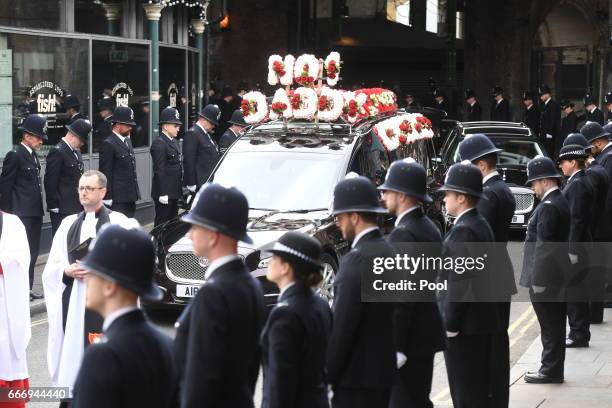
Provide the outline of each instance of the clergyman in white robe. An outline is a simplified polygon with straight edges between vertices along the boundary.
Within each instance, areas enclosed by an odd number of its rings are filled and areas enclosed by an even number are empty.
[[[65,330],[63,330],[62,295],[66,286],[63,282],[64,271],[70,264],[68,251],[72,249],[67,247],[67,234],[79,215],[75,214],[65,218],[60,225],[54,237],[48,260],[42,275],[49,325],[47,360],[48,368],[53,384],[59,387],[69,387],[70,395],[80,367],[85,345],[84,340],[86,293],[86,282],[75,278],[72,287],[66,319]],[[96,228],[97,220],[94,212],[87,212],[83,221],[80,233],[80,243],[96,236]],[[118,212],[110,212],[109,217],[110,224],[122,224],[128,222],[128,217]]]
[[[0,266],[2,270],[0,277],[0,381],[9,382],[29,379],[26,352],[31,336],[31,329],[29,299],[29,276],[30,252],[25,228],[17,216],[2,212],[2,233],[0,237]]]

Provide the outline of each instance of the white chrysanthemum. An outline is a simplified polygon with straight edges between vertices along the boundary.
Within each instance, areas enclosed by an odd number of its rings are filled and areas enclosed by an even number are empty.
[[[290,100],[287,93],[284,88],[280,88],[276,90],[271,104],[278,103],[283,103],[286,105],[286,109],[280,114],[276,113],[271,107],[269,113],[270,119],[275,120],[282,118],[288,119],[292,117],[293,113],[291,105]]]
[[[323,87],[321,91],[321,96],[327,97],[331,105],[330,109],[320,110],[317,103],[317,115],[320,120],[325,121],[332,122],[337,120],[342,114],[343,109],[344,105],[344,100],[343,96],[342,91],[332,89],[327,87]]]
[[[337,68],[337,72],[335,72],[335,78],[330,78],[328,73],[327,76],[326,81],[329,86],[335,86],[337,83],[340,77],[340,54],[337,52],[333,51],[326,57],[325,62],[325,66],[326,72],[328,69],[328,65],[329,67],[330,62],[334,61],[335,63]]]
[[[259,123],[266,119],[268,115],[268,107],[266,97],[263,93],[256,91],[252,91],[247,93],[243,96],[243,100],[247,101],[251,104],[255,103],[255,112],[249,113],[244,116],[245,121],[249,124],[254,124]]]
[[[317,111],[318,105],[318,97],[316,93],[313,89],[304,87],[299,87],[293,93],[300,95],[301,99],[300,107],[293,110],[293,114],[294,118],[299,119],[303,119],[312,120]]]

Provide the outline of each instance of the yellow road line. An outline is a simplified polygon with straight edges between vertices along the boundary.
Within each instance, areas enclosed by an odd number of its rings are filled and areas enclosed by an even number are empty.
[[[522,313],[520,317],[509,326],[508,331],[508,335],[512,334],[515,329],[526,319],[528,318],[531,313],[533,313],[533,309],[532,305],[528,305],[530,306]]]
[[[42,320],[38,320],[31,323],[31,327],[37,326],[45,323],[49,320],[46,319],[40,319]]]
[[[436,404],[439,404],[443,402],[442,399],[443,398],[448,396],[450,392],[450,389],[447,387],[445,387],[442,391],[437,394],[432,398],[432,402]],[[446,401],[445,399],[444,402]]]

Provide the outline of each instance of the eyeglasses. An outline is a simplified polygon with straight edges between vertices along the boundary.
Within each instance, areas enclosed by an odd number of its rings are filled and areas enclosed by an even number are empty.
[[[77,189],[78,192],[85,192],[90,193],[96,190],[102,189],[105,187],[99,187],[83,186],[79,186]]]

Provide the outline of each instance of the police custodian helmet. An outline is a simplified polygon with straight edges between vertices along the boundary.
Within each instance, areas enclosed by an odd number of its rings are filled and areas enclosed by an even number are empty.
[[[66,129],[71,133],[76,136],[80,139],[85,143],[89,142],[88,141],[89,134],[92,130],[92,126],[90,121],[86,119],[78,119],[70,124],[66,125]]]
[[[589,121],[584,124],[580,130],[580,132],[587,140],[590,143],[600,138],[608,139],[611,135],[597,122]]]
[[[503,151],[501,149],[497,148],[489,138],[484,134],[475,134],[466,136],[464,140],[459,143],[459,155],[462,160],[466,160],[473,162],[485,156]]]
[[[160,115],[160,119],[158,125],[171,124],[182,125],[182,121],[180,119],[180,115],[179,111],[175,108],[169,106],[162,110]]]
[[[452,165],[447,172],[444,184],[438,191],[451,191],[472,196],[479,198],[486,198],[483,196],[482,175],[479,169],[469,161],[466,160]]]
[[[542,156],[538,156],[529,161],[527,165],[527,174],[528,180],[524,183],[529,186],[533,181],[546,178],[562,178],[562,175],[559,174],[556,167],[554,163],[550,158]]]
[[[578,144],[568,144],[561,147],[559,155],[557,159],[557,164],[564,160],[587,159],[588,155],[583,146]]]
[[[567,136],[563,142],[563,146],[570,145],[578,145],[582,146],[585,150],[585,152],[590,153],[592,147],[584,136],[580,133],[572,133]]]
[[[386,210],[380,206],[378,194],[375,186],[367,177],[359,176],[350,178],[346,178],[338,183],[337,183],[334,189],[334,194],[332,210],[332,215],[336,215],[341,213],[354,212],[386,213]]]
[[[426,188],[427,183],[426,178],[426,172],[423,166],[412,159],[405,159],[396,161],[392,163],[387,173],[384,183],[378,187],[379,190],[386,191],[395,191],[413,197],[422,202],[431,203],[433,200],[427,195]]]
[[[218,106],[214,104],[208,104],[210,105],[205,106],[199,114],[199,116],[205,119],[214,125],[217,126],[219,125],[219,121],[221,114],[220,110]]]
[[[41,115],[37,114],[31,114],[27,117],[26,117],[22,124],[18,129],[24,133],[27,133],[38,137],[44,140],[48,140],[47,133],[46,135],[47,122],[45,117]]]
[[[135,126],[137,125],[134,119],[134,114],[133,110],[129,107],[125,106],[118,106],[114,111],[110,121],[113,123],[118,123],[125,124],[131,126]]]
[[[201,187],[195,199],[195,203],[190,212],[182,217],[182,221],[224,234],[234,239],[248,243],[252,243],[252,239],[247,235],[247,228],[249,208],[248,202],[244,194],[234,187],[227,188],[216,183],[207,183]]]
[[[83,261],[83,266],[96,275],[115,282],[122,287],[148,300],[160,300],[164,294],[154,282],[155,262],[155,248],[151,236],[140,229],[128,229],[122,226],[108,224],[102,227],[99,234],[92,243],[88,254]]]

